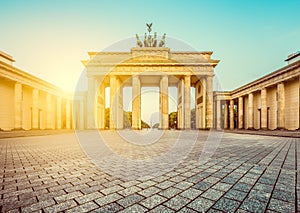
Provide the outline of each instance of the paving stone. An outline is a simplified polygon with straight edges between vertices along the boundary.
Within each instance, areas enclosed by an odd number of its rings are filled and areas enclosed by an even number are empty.
[[[188,203],[188,207],[189,207],[197,211],[198,212],[204,212],[208,210],[214,203],[214,202],[205,198],[201,197],[197,198],[189,204]]]
[[[104,195],[99,192],[92,192],[94,193],[86,194],[85,195],[75,198],[76,202],[79,202],[77,203],[82,204],[90,201],[95,200],[101,197],[104,197],[102,196]]]
[[[98,205],[103,206],[109,203],[114,202],[118,200],[123,198],[122,196],[116,193],[113,193],[95,200],[95,201]]]
[[[138,194],[139,194],[145,197],[150,197],[152,195],[157,193],[161,191],[162,190],[156,187],[152,186],[148,188],[138,192]]]
[[[166,201],[167,199],[159,195],[156,194],[152,196],[143,200],[138,204],[140,204],[144,206],[149,209],[151,209],[160,204]]]
[[[136,204],[134,205],[129,207],[119,212],[122,213],[134,213],[134,212],[138,213],[142,212],[146,212],[148,211],[147,208],[144,207],[138,204]],[[160,211],[155,211],[158,212]]]
[[[181,193],[180,192],[180,196],[193,200],[191,199],[194,199],[199,196],[201,196],[199,195],[203,192],[202,191],[197,189],[191,188],[190,188],[186,190]]]
[[[169,198],[173,197],[181,192],[182,192],[182,190],[177,188],[170,187],[170,188],[163,190],[160,192],[159,191],[159,195],[161,195],[167,198]]]
[[[207,198],[211,200],[216,200],[220,198],[224,193],[224,192],[213,189],[209,189],[200,196]]]
[[[165,206],[161,205],[160,205],[156,207],[149,212],[157,213],[158,212],[171,213],[175,212],[175,211]]]
[[[169,187],[174,185],[176,183],[169,181],[165,181],[163,182],[162,182],[158,184],[156,184],[156,187],[163,189],[165,189]]]
[[[272,194],[273,199],[274,198],[288,202],[294,203],[295,201],[295,194],[291,192],[284,191],[278,190],[274,190]]]
[[[141,188],[135,186],[131,186],[131,187],[126,188],[123,190],[117,192],[123,196],[127,196],[137,192],[141,190]]]
[[[247,193],[240,191],[232,189],[230,189],[224,196],[228,198],[229,198],[239,201],[243,201],[247,194]]]
[[[172,187],[178,188],[184,190],[188,188],[194,184],[186,181],[182,181],[182,182],[176,184]]]
[[[105,194],[106,195],[111,194],[115,192],[123,190],[124,188],[118,185],[111,187],[103,189],[102,191],[101,189],[101,193]]]
[[[289,212],[295,212],[295,205],[292,203],[290,203],[279,200],[272,198],[271,198],[268,208],[268,209],[273,210],[279,212],[284,212],[282,213]]]
[[[264,203],[258,200],[250,199],[245,198],[247,199],[245,200],[244,200],[240,207],[245,210],[252,212],[264,212],[266,210],[267,204],[268,203]]]
[[[138,202],[144,199],[144,197],[140,195],[136,194],[132,194],[128,196],[126,196],[126,197],[119,200],[116,202],[125,208]]]
[[[75,201],[73,200],[67,200],[67,201],[51,206],[44,209],[44,211],[45,213],[50,212],[60,212],[71,208],[77,205]]]
[[[233,186],[233,190],[234,189],[246,192],[250,191],[250,190],[252,187],[253,186],[245,183],[239,183],[241,182],[237,183]]]
[[[68,213],[75,212],[73,213],[82,212],[88,212],[98,208],[99,206],[93,202],[89,202],[85,203],[81,205],[75,207],[67,210],[66,213]]]
[[[116,203],[111,203],[107,205],[100,208],[94,211],[97,212],[101,213],[103,212],[107,213],[118,212],[124,208],[120,205]]]
[[[229,199],[226,198],[222,198],[215,203],[217,204],[214,204],[213,208],[215,208],[221,210],[225,212],[235,212],[238,207],[240,204],[239,202]]]
[[[177,195],[166,202],[163,204],[169,208],[173,209],[177,211],[187,205],[190,201],[189,199],[182,197],[178,195]]]
[[[224,182],[220,182],[218,183],[211,188],[216,189],[220,191],[225,191],[229,190],[232,186],[231,184],[223,183]]]
[[[211,184],[203,181],[202,181],[198,183],[191,187],[204,191],[205,190],[206,190],[211,187]]]

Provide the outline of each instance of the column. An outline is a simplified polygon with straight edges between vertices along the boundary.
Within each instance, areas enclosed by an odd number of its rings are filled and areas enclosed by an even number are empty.
[[[39,94],[39,90],[34,88],[33,90],[32,99],[33,103],[32,101],[32,117],[31,115],[32,119],[32,124],[31,128],[34,129],[39,129],[39,111],[38,104]]]
[[[98,118],[98,128],[101,129],[105,129],[105,86],[103,82],[100,86],[99,90],[98,99],[98,114],[97,112]]]
[[[243,113],[243,97],[239,97],[238,100],[238,128],[241,129],[243,128],[243,122],[244,118]]]
[[[14,94],[14,109],[15,119],[14,128],[17,129],[22,129],[22,84],[18,83],[15,83]]]
[[[163,75],[160,81],[161,82],[160,85],[160,111],[161,109],[160,114],[161,117],[160,122],[161,120],[160,127],[162,129],[168,129],[169,127],[169,122],[168,105],[168,77],[167,75]]]
[[[216,106],[217,110],[216,108],[216,112],[217,116],[216,114],[217,118],[217,128],[216,126],[217,130],[220,130],[221,128],[221,102],[222,101],[218,100],[215,102],[217,103]]]
[[[224,129],[228,129],[228,101],[225,101],[224,108]]]
[[[66,102],[66,129],[71,129],[71,109],[70,100],[67,99]]]
[[[230,129],[233,130],[234,128],[234,100],[230,100]]]
[[[207,89],[206,91],[206,79],[204,78],[202,78],[201,81],[203,92],[203,102],[202,107],[203,105],[202,114],[202,127],[200,128],[205,129],[207,127],[206,124],[206,95],[207,97],[206,93]]]
[[[190,92],[191,80],[191,76],[184,76],[184,128],[186,129],[190,129],[191,127],[191,116],[190,99]]]
[[[96,127],[95,123],[96,113],[97,115],[96,106],[96,82],[94,77],[92,76],[88,76],[88,86],[87,103],[87,128],[90,129],[95,129]]]
[[[266,88],[263,88],[261,91],[261,129],[267,129],[268,127],[267,121],[268,123],[267,116],[267,92]]]
[[[110,76],[110,124],[110,129],[116,129],[117,123],[117,107],[118,107],[116,102],[117,97],[116,96],[117,90],[116,92],[117,84],[117,77],[115,76]]]
[[[184,127],[184,113],[183,115],[184,109],[184,79],[180,79],[178,83],[178,106],[177,123],[177,128],[179,129],[183,129]]]
[[[139,76],[133,76],[132,79],[132,128],[135,129],[141,129],[141,91],[141,85],[140,81]]]
[[[277,107],[278,111],[277,118],[277,123],[278,129],[285,129],[285,92],[284,83],[282,82],[277,85],[277,92],[278,96]]]
[[[62,102],[61,97],[57,97],[56,112],[56,129],[61,129],[62,123],[62,116],[61,118],[62,110],[61,112]]]
[[[46,98],[46,111],[47,111],[46,115],[47,113],[46,117],[47,115],[46,120],[46,129],[52,129],[52,123],[53,115],[52,102],[52,98],[51,94],[47,93]]]
[[[254,106],[253,97],[253,93],[249,93],[248,96],[248,129],[254,129]]]
[[[209,130],[210,129],[213,127],[213,94],[213,76],[207,76],[206,81],[206,89],[207,93],[206,102],[206,126]]]
[[[119,129],[123,129],[123,89],[121,80],[118,77],[117,79],[116,97],[117,111],[117,119],[116,128]]]

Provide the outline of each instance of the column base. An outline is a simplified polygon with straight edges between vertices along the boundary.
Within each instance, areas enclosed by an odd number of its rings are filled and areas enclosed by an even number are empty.
[[[247,130],[255,130],[254,127],[248,127]]]
[[[280,131],[288,130],[286,128],[282,127],[277,127],[276,130],[282,130]]]
[[[270,130],[268,128],[264,127],[262,128],[259,129],[261,130],[265,130],[263,131]]]

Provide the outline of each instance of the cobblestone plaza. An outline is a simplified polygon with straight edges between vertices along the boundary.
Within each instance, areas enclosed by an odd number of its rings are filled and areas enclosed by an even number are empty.
[[[298,199],[300,191],[298,176],[300,161],[300,138],[224,133],[216,150],[207,162],[199,160],[210,132],[206,131],[200,131],[191,147],[189,152],[175,165],[171,168],[158,167],[161,163],[149,169],[157,171],[138,178],[126,179],[126,174],[139,170],[144,167],[143,161],[164,155],[174,147],[175,140],[182,131],[156,131],[161,133],[160,138],[155,143],[143,145],[127,142],[115,131],[102,131],[101,135],[110,151],[116,155],[134,161],[138,160],[142,164],[102,161],[103,165],[96,166],[83,150],[75,133],[69,133],[50,135],[21,137],[0,139],[0,179],[1,185],[0,212],[55,212],[59,211],[74,212],[84,212],[88,211],[101,212],[178,212],[297,212],[300,208]],[[183,139],[187,140],[194,135],[196,131],[186,131]],[[77,134],[90,134],[94,131],[82,131]],[[122,171],[115,175],[114,171]]]

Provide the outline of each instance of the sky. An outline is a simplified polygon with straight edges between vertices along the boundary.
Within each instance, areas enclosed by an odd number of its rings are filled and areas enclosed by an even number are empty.
[[[143,35],[146,30],[146,23],[153,23],[153,30],[160,35],[167,33],[166,46],[168,46],[168,38],[174,38],[186,44],[197,51],[213,51],[212,58],[220,60],[219,64],[215,69],[215,73],[220,82],[219,90],[232,90],[280,68],[286,65],[284,61],[289,54],[300,50],[300,16],[299,12],[300,0],[277,0],[227,1],[223,0],[215,1],[192,0],[178,1],[165,0],[137,1],[130,0],[110,1],[99,0],[82,1],[78,0],[74,1],[68,0],[64,1],[12,0],[10,1],[0,1],[0,50],[12,55],[16,61],[15,66],[70,92],[74,91],[77,82],[84,69],[81,60],[88,59],[87,51],[101,51],[105,50],[117,42],[134,37],[136,33]]]

